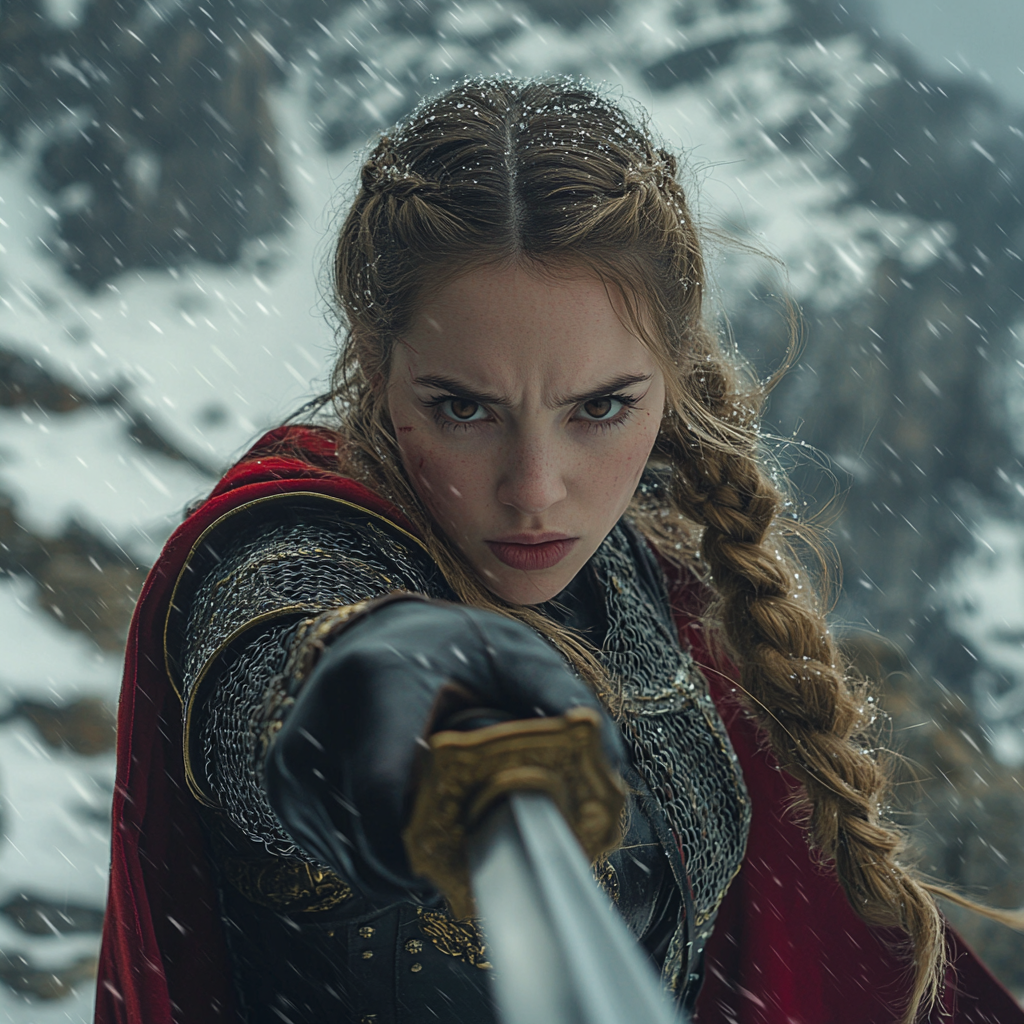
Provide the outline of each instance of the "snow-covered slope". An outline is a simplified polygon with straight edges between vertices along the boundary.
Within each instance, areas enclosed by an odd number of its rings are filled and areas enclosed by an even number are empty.
[[[591,2],[570,19],[557,3],[291,3],[277,19],[253,10],[224,33],[229,4],[138,5],[118,28],[165,52],[179,33],[223,40],[224,61],[259,58],[272,148],[289,201],[277,234],[250,235],[222,262],[174,257],[165,268],[125,244],[122,271],[94,280],[76,270],[65,239],[101,186],[52,168],[54,140],[101,131],[112,102],[86,48],[106,24],[98,1],[84,6],[79,41],[48,57],[52,80],[77,83],[65,110],[27,99],[0,164],[0,349],[65,386],[73,402],[36,402],[21,392],[0,400],[0,494],[12,503],[3,543],[28,545],[32,574],[13,555],[0,563],[12,576],[0,583],[0,685],[13,711],[0,727],[0,789],[5,803],[0,900],[28,891],[59,905],[100,906],[106,865],[104,813],[113,772],[111,751],[90,756],[47,746],[15,702],[67,704],[84,696],[115,700],[120,664],[115,642],[68,612],[68,600],[109,600],[89,571],[90,558],[121,590],[138,582],[187,503],[210,488],[217,470],[324,384],[334,344],[321,293],[324,254],[368,137],[429,93],[468,72],[583,73],[644,104],[669,145],[688,153],[688,177],[702,221],[774,253],[788,268],[789,288],[807,310],[810,346],[773,412],[790,433],[805,416],[823,424],[832,405],[845,409],[841,423],[816,435],[855,483],[852,519],[841,521],[839,539],[860,574],[856,614],[875,616],[944,682],[932,638],[916,624],[955,605],[952,624],[977,641],[972,656],[1004,681],[969,675],[958,682],[965,697],[977,692],[1000,710],[1001,757],[1024,758],[1010,735],[1023,718],[1024,664],[1012,628],[993,635],[986,604],[956,604],[954,581],[971,577],[1011,623],[1024,623],[1024,592],[1004,560],[1005,583],[996,590],[971,537],[986,533],[969,522],[940,557],[911,533],[924,490],[897,504],[912,465],[883,466],[879,443],[901,460],[917,442],[877,428],[912,398],[878,367],[901,366],[927,401],[948,394],[947,375],[910,349],[879,312],[898,307],[916,324],[911,299],[945,280],[949,322],[977,321],[975,283],[1009,282],[1013,258],[965,235],[964,210],[918,197],[899,172],[921,148],[895,141],[865,149],[870,129],[893,124],[902,88],[927,105],[946,96],[941,83],[922,81],[841,6],[792,0]],[[51,1003],[27,1002],[0,986],[0,1021],[87,1021],[90,984],[73,965],[96,949],[96,933],[31,936],[0,916],[0,950],[67,973],[73,993]],[[718,297],[752,356],[777,343],[779,324],[762,301],[774,288],[770,263],[724,245],[713,246]],[[939,356],[975,360],[952,373],[988,382],[989,406],[976,412],[983,438],[1007,435],[1009,419],[1000,411],[1021,383],[1010,361],[958,336]],[[1008,549],[1022,545],[1011,502],[1020,471],[1006,455],[1003,483],[985,487],[955,466],[935,484],[936,505],[969,488],[975,520],[999,520]],[[172,163],[141,107],[134,137],[117,128],[139,210],[158,210]],[[984,130],[963,138],[961,169],[994,168],[1010,182],[1024,164],[993,146],[1010,119],[981,96]],[[898,525],[918,553],[884,580],[866,547]],[[239,136],[211,90],[209,125],[221,123],[225,153]],[[985,323],[985,338],[998,339],[1009,320],[1001,309]],[[1017,221],[1007,214],[1004,250],[1018,252]],[[899,584],[901,616],[894,616],[882,597]],[[915,430],[933,430],[922,414]],[[970,519],[963,503],[951,515]]]

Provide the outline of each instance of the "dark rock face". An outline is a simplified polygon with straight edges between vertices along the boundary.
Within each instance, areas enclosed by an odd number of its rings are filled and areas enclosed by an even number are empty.
[[[43,545],[47,558],[35,577],[39,587],[37,600],[39,607],[69,628],[88,634],[101,649],[118,652],[124,644],[128,624],[145,575],[137,566],[126,564],[126,558],[109,559],[97,569],[97,561],[81,554],[91,544],[79,545],[77,536],[66,534],[56,542]]]
[[[67,750],[85,756],[93,756],[113,750],[116,742],[116,722],[114,712],[104,701],[94,698],[85,698],[66,704],[46,704],[30,700],[16,701],[9,717],[20,717],[32,723],[42,740],[51,748]]]
[[[21,522],[16,505],[0,492],[0,576],[27,577],[35,582],[37,606],[68,628],[88,634],[103,650],[116,651],[123,647],[134,604],[145,576],[145,569],[121,548],[76,522],[69,522],[57,536],[43,536]],[[45,369],[18,357],[0,351],[0,405],[28,405],[74,415],[74,410],[91,402]],[[4,377],[4,369],[14,371]]]
[[[42,1000],[56,1000],[73,994],[76,988],[92,981],[96,977],[97,959],[92,956],[81,957],[64,967],[55,970],[35,964],[29,957],[21,954],[0,952],[0,979],[14,991],[25,996]]]
[[[43,536],[21,522],[16,505],[0,493],[0,580],[5,574],[32,578],[36,585],[37,605],[66,627],[89,635],[102,650],[117,651],[123,646],[132,612],[146,572],[128,552],[79,523],[70,521],[57,536]],[[83,393],[41,361],[4,347],[0,340],[0,408],[40,410],[73,417],[77,410],[92,407],[110,408],[122,423],[127,436],[140,447],[174,461],[186,462],[213,479],[216,470],[180,450],[157,430],[150,418],[132,403],[131,396],[115,386],[97,395]]]
[[[899,75],[864,95],[833,150],[830,129],[840,127],[822,87],[794,66],[790,84],[801,100],[791,121],[764,129],[768,144],[796,158],[827,156],[846,189],[837,207],[914,218],[936,225],[935,258],[916,262],[900,251],[869,262],[856,298],[837,310],[812,293],[803,300],[806,335],[798,364],[772,395],[768,423],[785,438],[795,434],[833,460],[845,507],[833,531],[846,570],[842,617],[878,628],[891,646],[863,637],[850,644],[869,674],[886,679],[896,738],[925,781],[912,797],[926,869],[955,883],[991,889],[993,903],[1024,903],[1022,776],[991,758],[973,705],[972,682],[980,667],[935,595],[957,557],[973,549],[978,518],[1019,515],[1014,485],[1024,483],[1023,446],[1005,409],[1005,382],[1021,353],[1009,328],[1024,315],[1024,120],[980,88],[935,80],[906,54],[873,37],[859,5],[835,0],[789,0],[781,20],[741,23],[707,16],[758,13],[754,0],[678,0],[670,18],[696,41],[657,58],[627,54],[656,96],[707,83],[742,60],[746,44],[830,46],[851,34]],[[60,31],[44,17],[37,0],[7,0],[0,21],[0,133],[13,146],[43,128],[37,173],[59,212],[54,252],[73,278],[92,288],[131,268],[236,259],[248,239],[285,228],[290,205],[268,93],[303,69],[309,115],[328,151],[359,143],[408,111],[419,98],[473,72],[496,70],[495,52],[532,20],[544,28],[585,29],[630,10],[626,0],[532,0],[478,24],[452,22],[449,0],[382,0],[363,6],[343,0],[182,0],[159,14],[143,0],[93,0],[75,32]],[[58,537],[38,537],[19,522],[16,507],[0,502],[0,571],[30,575],[46,612],[110,650],[121,644],[143,571],[114,545],[71,523]],[[116,408],[139,445],[185,459],[122,394],[85,396],[11,345],[0,351],[0,407],[38,406],[65,415],[90,402]],[[741,291],[723,297],[740,347],[763,369],[777,361],[785,347],[787,323]],[[20,709],[49,742],[86,753],[110,740],[103,709],[54,709],[24,704]],[[961,914],[957,920],[1006,981],[1024,990],[1024,940]],[[811,466],[797,464],[795,480],[820,507],[834,497],[835,485]],[[29,992],[38,973],[25,961],[0,960],[0,977]],[[713,20],[719,35],[700,31]]]
[[[892,744],[907,757],[906,807],[913,807],[916,843],[927,871],[1005,908],[1024,903],[1022,772],[994,761],[976,715],[974,689],[979,673],[994,676],[1000,693],[1024,686],[1024,681],[983,662],[948,618],[948,602],[939,592],[957,558],[977,549],[983,520],[992,516],[1019,520],[1022,446],[1007,406],[1008,380],[1020,388],[1020,344],[1012,329],[1024,315],[1024,116],[1001,108],[995,97],[977,88],[932,80],[905,54],[887,49],[884,56],[903,72],[899,79],[869,94],[837,159],[852,185],[845,203],[877,211],[911,215],[942,226],[941,256],[921,268],[904,259],[885,258],[873,268],[869,287],[841,314],[817,308],[813,295],[803,303],[805,336],[799,362],[771,398],[769,420],[784,438],[794,433],[830,458],[841,482],[843,511],[832,531],[843,563],[845,586],[840,613],[848,621],[869,623],[899,648],[865,664],[868,675],[888,680],[885,706],[894,716]],[[969,912],[946,906],[949,916],[1007,985],[1024,991],[1024,941],[1021,936]],[[731,322],[743,349],[757,359],[783,349],[785,329],[736,295]],[[772,137],[777,146],[810,153],[822,142],[806,116]],[[823,505],[836,494],[834,483],[806,464],[793,473],[797,483]],[[862,654],[876,645],[869,637],[854,636],[847,646]]]
[[[46,89],[41,87],[50,73],[49,60],[60,44],[62,34],[44,14],[38,0],[12,0],[4,5],[0,23],[0,135],[12,140],[24,126],[47,113]]]
[[[914,218],[936,225],[935,258],[919,266],[901,253],[863,268],[870,278],[850,305],[836,312],[812,294],[802,297],[804,335],[799,362],[772,395],[768,423],[784,437],[796,435],[835,462],[845,508],[834,531],[847,582],[842,613],[855,621],[865,620],[903,645],[916,667],[969,697],[974,666],[933,591],[958,556],[976,545],[974,518],[981,514],[1009,514],[1014,508],[1013,487],[1024,471],[1001,389],[1021,352],[1010,328],[1024,313],[1024,116],[1003,109],[994,95],[977,86],[933,80],[908,53],[873,37],[858,7],[819,0],[791,2],[792,20],[750,35],[738,28],[645,67],[645,79],[659,92],[702,81],[731,62],[750,39],[827,46],[853,32],[899,75],[864,96],[848,126],[837,116],[823,86],[795,71],[789,84],[804,100],[790,123],[765,128],[770,144],[797,159],[827,156],[846,184],[839,207]],[[723,297],[739,347],[767,370],[785,351],[788,324],[740,291]],[[836,495],[834,482],[806,466],[795,470],[795,480],[823,506]],[[680,4],[680,22],[693,6]]]
[[[6,576],[27,577],[36,584],[36,605],[67,628],[88,634],[102,650],[117,651],[123,648],[132,612],[145,576],[145,569],[119,548],[77,523],[69,523],[58,536],[48,537],[37,534],[19,520],[16,507],[0,493],[0,581]]]
[[[993,510],[1012,508],[1008,483],[1024,473],[999,386],[1020,353],[1009,328],[1024,311],[1024,210],[1019,197],[1024,171],[1024,137],[994,99],[975,90],[915,81],[911,64],[902,79],[871,94],[839,159],[855,186],[848,202],[942,222],[950,237],[941,257],[920,270],[891,259],[877,265],[873,285],[843,319],[816,316],[813,300],[807,305],[808,337],[800,368],[776,395],[772,416],[779,422],[805,421],[801,436],[832,456],[853,476],[839,533],[851,608],[890,636],[911,637],[914,655],[942,665],[941,677],[966,695],[965,654],[954,657],[938,637],[947,629],[928,626],[930,593],[956,555],[976,543],[968,520],[981,504]],[[798,129],[788,133],[792,146],[801,145]],[[817,380],[813,392],[806,385],[809,374]]]
[[[893,649],[870,639],[860,644],[861,669],[888,679],[884,708],[892,717],[890,728],[900,754],[911,769],[906,774],[913,797],[904,796],[898,803],[911,811],[906,823],[912,826],[913,848],[925,873],[992,906],[1013,909],[1024,905],[1024,874],[1021,870],[1021,852],[1024,848],[1024,810],[1020,796],[1024,772],[1008,770],[988,754],[973,710],[960,696],[939,686],[926,686],[904,657],[899,657]],[[1024,990],[1024,937],[999,924],[944,901],[942,910],[1003,983],[1019,993]]]
[[[75,389],[53,375],[37,360],[30,359],[16,352],[0,348],[0,408],[29,406],[56,412],[69,412],[87,403],[88,399],[79,394]]]
[[[172,265],[193,258],[225,263],[235,261],[245,240],[282,228],[289,204],[275,152],[276,133],[268,108],[267,89],[278,74],[272,58],[281,56],[259,31],[238,31],[232,4],[212,4],[213,16],[198,4],[175,6],[162,15],[150,4],[92,3],[81,27],[66,34],[3,26],[0,49],[15,54],[27,66],[10,80],[24,89],[7,89],[0,112],[0,124],[11,137],[34,115],[48,120],[50,140],[41,155],[38,180],[55,196],[60,216],[56,249],[70,275],[90,288],[131,267]],[[31,26],[37,22],[26,9],[17,24]],[[31,48],[38,58],[30,65],[23,54]]]
[[[104,914],[102,908],[58,902],[27,893],[19,893],[0,907],[0,912],[16,926],[28,934],[42,935],[101,932]]]
[[[664,59],[648,66],[643,71],[644,76],[652,88],[661,91],[671,89],[679,85],[696,82],[729,61],[739,44],[745,39],[741,36],[733,36],[701,46],[679,51]]]
[[[294,0],[269,7],[251,0],[192,0],[164,8],[134,0],[92,0],[80,26],[61,32],[48,21],[35,0],[18,0],[4,6],[0,41],[0,133],[16,143],[27,125],[43,125],[50,140],[41,152],[38,181],[53,194],[59,215],[55,251],[71,276],[90,289],[131,268],[173,266],[196,258],[222,264],[236,261],[246,241],[286,227],[290,201],[276,153],[277,137],[267,93],[290,70],[289,57],[312,33],[323,39],[321,25],[349,5],[343,0]],[[610,10],[613,0],[587,0],[569,5],[551,0],[531,0],[536,16],[571,29]],[[449,4],[430,2],[389,4],[374,15],[383,23],[400,24],[411,33],[430,30]],[[356,105],[349,105],[347,126],[339,118],[322,128],[331,148],[347,144],[360,122]],[[413,85],[412,98],[430,82],[426,75]],[[347,59],[358,68],[360,55],[352,51]]]

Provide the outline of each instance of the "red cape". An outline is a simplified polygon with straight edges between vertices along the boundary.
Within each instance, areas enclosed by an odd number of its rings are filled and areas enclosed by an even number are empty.
[[[334,436],[323,430],[295,427],[276,430],[262,438],[172,535],[144,585],[130,628],[118,720],[118,763],[113,809],[111,878],[97,983],[96,1024],[238,1024],[227,952],[195,802],[186,787],[182,754],[181,706],[164,668],[163,631],[174,582],[198,537],[221,515],[258,497],[309,490],[350,501],[409,528],[397,510],[355,482],[338,476]],[[850,910],[835,880],[814,867],[801,833],[782,812],[790,792],[786,779],[760,749],[755,731],[732,699],[728,678],[716,670],[699,626],[700,591],[692,579],[677,572],[672,586],[681,638],[707,668],[753,798],[753,822],[747,858],[725,901],[708,952],[707,980],[697,1008],[700,1024],[890,1024],[902,987],[902,968]],[[1024,1024],[1023,1013],[974,956],[953,937],[961,990],[953,1024]]]
[[[723,665],[710,651],[698,617],[706,603],[693,580],[675,571],[670,577],[671,601],[681,640],[702,666],[740,762],[751,799],[752,821],[745,859],[724,900],[706,951],[705,981],[696,1007],[696,1024],[895,1024],[903,1007],[909,978],[907,961],[893,954],[903,935],[869,928],[855,915],[834,875],[818,866],[810,854],[804,832],[786,811],[794,792],[795,781],[780,770],[739,703],[730,665]],[[1024,1011],[951,927],[946,940],[951,966],[947,975],[943,1003],[928,1019],[945,1024],[1024,1024]]]
[[[335,439],[328,431],[286,427],[266,435],[219,483],[205,502],[174,532],[147,578],[130,626],[118,719],[117,768],[112,816],[112,858],[108,902],[99,965],[95,1022],[99,1024],[235,1024],[237,1017],[224,937],[195,802],[185,783],[182,749],[182,709],[166,671],[163,647],[164,626],[174,584],[191,548],[206,528],[228,511],[255,499],[284,492],[311,491],[347,500],[407,526],[397,511],[360,485],[338,475]]]

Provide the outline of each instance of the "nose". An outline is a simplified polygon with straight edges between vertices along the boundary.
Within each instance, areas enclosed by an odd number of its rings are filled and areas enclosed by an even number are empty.
[[[567,497],[564,468],[553,445],[545,444],[536,439],[524,439],[518,441],[512,450],[507,452],[500,476],[497,491],[498,500],[524,514],[538,515]]]

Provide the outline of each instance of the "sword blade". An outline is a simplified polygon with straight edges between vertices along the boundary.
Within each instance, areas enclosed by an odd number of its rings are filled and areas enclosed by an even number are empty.
[[[493,988],[502,1024],[686,1024],[659,982],[652,965],[595,880],[581,848],[555,805],[544,793],[515,792],[489,812],[468,843],[470,873],[482,929],[494,969]]]

